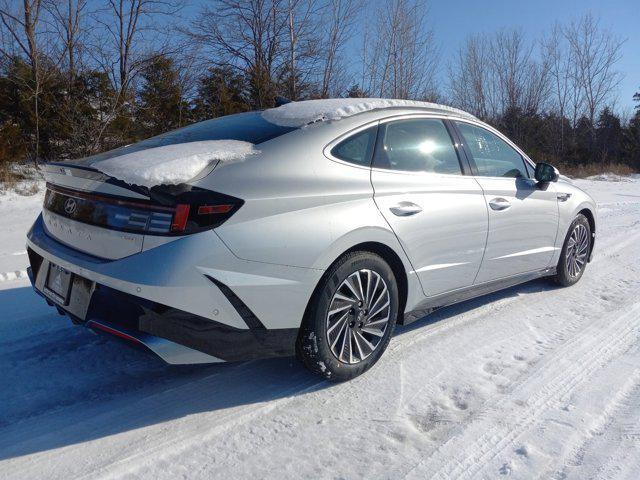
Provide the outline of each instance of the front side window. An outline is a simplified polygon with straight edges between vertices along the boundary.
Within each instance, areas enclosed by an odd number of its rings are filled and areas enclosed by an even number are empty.
[[[458,157],[449,134],[443,122],[437,119],[410,119],[391,122],[384,125],[380,133],[383,137],[376,151],[374,166],[378,168],[406,171],[425,172],[460,175],[462,173]]]
[[[354,135],[346,139],[339,143],[331,150],[331,154],[338,159],[359,165],[369,167],[375,143],[377,131],[377,126],[369,128]]]
[[[477,168],[479,176],[498,177],[529,177],[523,159],[519,153],[503,140],[494,134],[483,128],[470,124],[462,122],[455,122],[462,135],[467,146],[471,152]]]

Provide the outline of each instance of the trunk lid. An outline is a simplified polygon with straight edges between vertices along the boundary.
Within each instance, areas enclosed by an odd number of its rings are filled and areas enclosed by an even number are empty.
[[[105,259],[120,259],[143,251],[145,233],[132,228],[147,220],[144,214],[140,216],[135,210],[126,206],[128,202],[146,204],[151,202],[149,195],[144,190],[114,181],[110,177],[91,168],[60,164],[46,164],[43,169],[47,184],[43,212],[43,221],[47,234],[64,244],[85,253]],[[171,214],[167,218],[170,223]]]

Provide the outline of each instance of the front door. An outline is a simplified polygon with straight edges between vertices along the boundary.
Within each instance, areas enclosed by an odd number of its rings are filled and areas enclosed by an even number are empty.
[[[371,177],[374,190],[374,199],[378,207],[398,238],[421,282],[425,295],[430,296],[472,285],[480,266],[487,236],[487,211],[482,190],[474,178],[462,174],[461,164],[449,133],[442,120],[435,118],[412,118],[380,124]]]
[[[472,159],[472,166],[478,182],[483,190],[489,218],[489,229],[483,262],[475,283],[480,283],[538,270],[548,267],[554,252],[559,219],[556,190],[554,184],[537,185],[519,152],[497,135],[480,126],[464,122],[454,122]]]

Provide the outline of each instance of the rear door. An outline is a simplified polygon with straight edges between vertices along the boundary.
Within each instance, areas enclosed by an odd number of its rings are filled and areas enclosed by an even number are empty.
[[[554,252],[558,223],[558,210],[555,186],[550,183],[541,188],[537,185],[521,154],[511,145],[498,135],[478,125],[461,121],[454,121],[468,156],[475,176],[483,191],[489,217],[489,229],[485,254],[476,284],[542,269],[548,267]]]
[[[487,212],[482,191],[474,178],[463,174],[463,164],[443,119],[422,117],[410,117],[380,123],[371,174],[376,204],[397,236],[418,275],[426,295],[431,296],[471,285],[480,267],[487,235]]]

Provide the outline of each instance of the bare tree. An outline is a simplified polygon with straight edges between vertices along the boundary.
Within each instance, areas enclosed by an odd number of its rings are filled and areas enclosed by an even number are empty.
[[[87,0],[45,0],[44,8],[50,13],[51,23],[56,32],[61,44],[62,56],[66,61],[66,67],[68,88],[71,89],[77,73],[81,46],[82,48],[81,28],[87,5]]]
[[[42,84],[41,53],[38,42],[38,28],[41,20],[42,0],[24,0],[15,3],[5,0],[0,5],[0,19],[5,34],[9,36],[11,40],[10,45],[17,45],[18,52],[24,55],[28,61],[32,78],[23,82],[32,93],[35,125],[34,130],[34,154],[36,163],[39,157],[40,135],[40,106],[39,102]],[[12,47],[9,51],[3,48],[2,53],[5,60],[12,58],[15,53]]]
[[[93,150],[97,150],[102,143],[108,127],[121,113],[127,113],[133,103],[133,96],[135,92],[134,82],[144,67],[160,55],[169,53],[166,47],[168,36],[172,29],[169,20],[179,12],[184,5],[183,0],[105,0],[105,6],[91,13],[93,24],[93,40],[90,49],[92,60],[100,70],[109,76],[114,97],[108,99],[108,105],[100,109],[99,130],[94,136]],[[122,127],[119,132],[127,137],[127,127]],[[112,143],[120,143],[124,138],[115,138]],[[160,20],[165,23],[160,27]]]
[[[435,45],[433,31],[427,27],[428,9],[421,0],[391,0],[374,16],[378,21],[373,27],[373,33],[370,42],[364,46],[372,55],[366,59],[366,90],[380,96],[387,96],[397,98],[423,98],[432,93],[435,87],[434,81],[438,64],[438,51]]]
[[[475,35],[467,38],[448,67],[450,82],[450,96],[453,104],[481,118],[485,119],[495,112],[491,108],[489,97],[489,80],[490,72],[489,55],[486,37]]]
[[[569,24],[563,31],[571,52],[571,61],[575,63],[575,71],[572,72],[581,88],[585,104],[585,112],[591,124],[595,124],[596,117],[611,98],[611,93],[621,80],[621,74],[615,70],[615,65],[620,58],[624,41],[619,39],[606,29],[601,28],[599,20],[589,13],[577,21]]]
[[[318,47],[321,37],[317,32],[317,26],[321,7],[316,0],[287,0],[283,13],[286,19],[286,34],[283,38],[284,48],[287,53],[283,65],[279,68],[281,81],[284,85],[287,97],[292,100],[299,100],[304,94],[308,83],[315,70],[318,56]]]
[[[342,50],[354,33],[354,20],[362,4],[361,0],[328,0],[325,9],[325,14],[322,20],[322,24],[330,26],[326,29],[326,35],[322,42],[324,53],[322,57],[322,76],[320,90],[320,97],[326,98],[340,89],[337,85],[339,75],[338,71],[341,64],[341,56]]]
[[[496,32],[491,42],[491,65],[495,84],[495,91],[499,93],[500,107],[502,111],[509,109],[518,109],[526,113],[535,113],[539,112],[548,92],[548,63],[544,58],[539,62],[533,59],[534,43],[527,43],[521,30],[503,31]]]
[[[163,18],[167,19],[178,13],[183,6],[182,0],[106,0],[106,7],[93,13],[96,23],[103,28],[96,29],[96,36],[93,47],[95,58],[104,70],[109,72],[114,88],[118,93],[119,98],[123,100],[128,92],[135,77],[145,65],[154,58],[154,53],[166,53],[160,45],[163,34],[169,28],[166,24],[162,30],[157,23]]]
[[[288,17],[282,13],[286,11],[284,0],[216,0],[213,5],[204,7],[195,22],[192,30],[186,32],[188,36],[200,43],[207,58],[213,59],[211,62],[220,67],[232,67],[247,78],[250,86],[253,108],[263,108],[271,106],[273,102],[278,68],[285,63],[283,56],[287,54],[283,46],[283,38],[288,32]]]
[[[567,127],[575,127],[583,105],[583,97],[582,90],[578,82],[576,63],[573,58],[571,49],[569,48],[561,24],[555,24],[549,35],[542,40],[543,54],[547,62],[549,76],[550,100],[550,111],[556,114],[558,121],[558,140],[554,142],[556,155],[563,155],[565,151]]]
[[[534,44],[526,42],[523,33],[517,30],[502,30],[491,36],[479,35],[468,37],[465,43],[459,50],[453,62],[449,66],[451,101],[456,105],[473,113],[481,118],[488,119],[495,118],[509,110],[531,114],[540,112],[546,104],[549,91],[549,68],[546,60],[537,61],[534,54]]]

